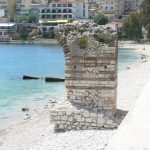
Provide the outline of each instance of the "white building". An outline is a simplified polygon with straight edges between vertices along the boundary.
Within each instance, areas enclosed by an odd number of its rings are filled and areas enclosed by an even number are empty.
[[[91,10],[95,11],[97,13],[95,14],[102,12],[104,12],[106,14],[110,14],[110,16],[113,16],[115,18],[121,16],[123,13],[124,15],[124,0],[92,0],[91,3]]]
[[[54,0],[54,1],[49,2],[47,7],[43,7],[39,8],[39,15],[41,19],[56,19],[60,18],[75,19],[81,19],[79,18],[85,19],[89,18],[88,11],[88,3],[80,2],[79,2],[75,0]]]
[[[25,14],[29,14],[30,9],[40,7],[45,4],[46,1],[44,0],[16,0],[16,13],[27,15]]]
[[[8,42],[12,40],[12,33],[16,32],[16,24],[14,23],[0,23],[0,42]]]
[[[40,22],[39,20],[40,25],[39,28],[41,31],[48,32],[52,31],[56,25],[57,26],[59,24],[63,24],[69,22],[74,19],[87,19],[89,18],[88,9],[88,3],[84,3],[83,1],[69,0],[54,0],[49,3],[47,3],[47,7],[41,7],[39,8],[39,12]]]
[[[4,17],[5,15],[5,10],[4,9],[0,9],[0,17]]]
[[[0,13],[1,17],[6,16],[7,12],[7,0],[0,0],[0,8],[1,12]]]

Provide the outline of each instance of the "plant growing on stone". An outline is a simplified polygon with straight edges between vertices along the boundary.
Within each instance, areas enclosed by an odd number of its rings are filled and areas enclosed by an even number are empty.
[[[100,35],[96,35],[95,38],[98,42],[105,42],[105,38],[104,37]]]
[[[87,45],[87,40],[83,38],[80,38],[79,41],[79,45],[81,49],[84,49]]]

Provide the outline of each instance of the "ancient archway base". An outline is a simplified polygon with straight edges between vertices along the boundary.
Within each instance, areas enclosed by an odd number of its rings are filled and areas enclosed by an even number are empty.
[[[116,33],[109,29],[105,29],[95,24],[89,23],[79,23],[75,24],[69,24],[61,25],[56,28],[55,33],[57,40],[64,50],[66,63],[65,70],[65,81],[67,92],[67,99],[65,103],[60,104],[50,111],[50,116],[51,120],[55,125],[56,130],[89,129],[98,129],[103,127],[108,128],[116,128],[118,124],[118,119],[114,116],[116,113],[117,86],[117,59],[118,53]]]

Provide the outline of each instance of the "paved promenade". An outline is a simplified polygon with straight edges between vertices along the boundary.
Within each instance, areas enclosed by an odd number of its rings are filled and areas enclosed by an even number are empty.
[[[143,90],[135,105],[135,107],[129,112],[124,120],[120,126],[117,132],[108,145],[107,150],[150,150],[150,81]]]

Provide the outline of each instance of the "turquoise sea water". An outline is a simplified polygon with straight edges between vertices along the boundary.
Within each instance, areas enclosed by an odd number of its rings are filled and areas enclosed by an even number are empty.
[[[44,80],[37,80],[23,81],[22,78],[23,75],[29,75],[39,77],[51,76],[58,77],[64,77],[64,56],[62,48],[58,46],[38,45],[0,45],[0,124],[3,122],[8,121],[14,118],[18,115],[22,115],[21,108],[26,106],[32,110],[38,107],[42,104],[46,104],[50,99],[60,100],[66,95],[64,83],[45,83]],[[134,52],[134,50],[127,50],[121,49],[119,52],[119,69],[123,69],[131,63],[139,60],[139,55]]]
[[[136,49],[119,48],[118,61],[118,69],[120,70],[124,69],[128,66],[131,66],[129,65],[140,60],[140,56],[137,52],[136,54]]]

